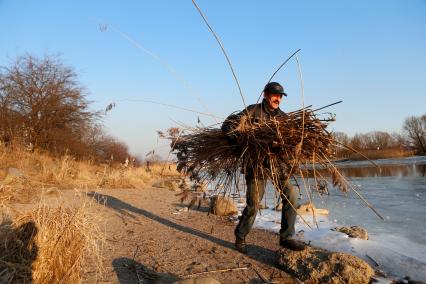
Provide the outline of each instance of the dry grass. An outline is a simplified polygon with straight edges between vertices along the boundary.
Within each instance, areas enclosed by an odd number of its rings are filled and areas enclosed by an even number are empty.
[[[98,273],[102,272],[101,247],[103,243],[104,235],[99,228],[100,217],[91,212],[89,203],[85,201],[78,207],[69,207],[61,205],[50,207],[42,202],[30,212],[18,214],[14,212],[14,221],[6,215],[2,215],[0,226],[0,249],[2,253],[0,257],[0,283],[81,283],[81,272],[83,268],[89,266],[95,269]]]
[[[173,164],[154,164],[150,166],[149,170],[144,167],[130,167],[103,165],[97,165],[89,161],[78,161],[70,156],[64,156],[60,158],[49,156],[48,154],[39,152],[29,152],[22,148],[12,146],[6,147],[0,143],[0,203],[27,203],[32,201],[40,195],[42,189],[84,189],[107,188],[142,188],[145,186],[150,185],[153,181],[162,177],[176,176],[180,175]],[[22,176],[16,176],[8,174],[9,168],[15,168],[20,172],[22,172]]]
[[[4,146],[0,142],[0,283],[81,283],[81,274],[84,268],[101,273],[101,248],[105,235],[99,230],[100,218],[87,200],[78,200],[67,207],[61,197],[60,189],[77,189],[77,191],[92,190],[98,188],[141,188],[162,177],[179,176],[175,166],[170,164],[152,164],[148,170],[144,167],[130,167],[103,165],[96,165],[88,161],[78,161],[69,156],[59,158],[38,152],[30,152],[15,146]],[[27,208],[28,212],[23,213],[12,208]],[[16,207],[15,203],[32,203],[24,206]]]

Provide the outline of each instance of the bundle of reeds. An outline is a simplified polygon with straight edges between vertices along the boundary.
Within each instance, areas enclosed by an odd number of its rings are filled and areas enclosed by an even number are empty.
[[[238,180],[240,172],[252,174],[256,178],[269,179],[280,188],[286,185],[281,182],[299,174],[308,167],[300,166],[309,163],[321,163],[325,165],[329,164],[333,140],[331,134],[326,130],[327,122],[333,120],[332,118],[320,119],[311,109],[305,109],[267,120],[254,121],[249,114],[243,115],[232,121],[234,130],[226,135],[218,128],[193,128],[188,134],[176,135],[172,136],[172,151],[176,154],[179,171],[187,173],[194,179],[223,184],[228,187]],[[337,181],[339,177],[335,175],[336,183],[343,190],[347,189],[343,182]],[[233,143],[228,143],[229,135],[233,136]],[[330,167],[330,171],[334,171],[334,167]]]
[[[187,174],[195,181],[216,184],[216,194],[232,194],[232,188],[237,190],[241,174],[250,175],[256,179],[269,179],[282,197],[286,197],[281,194],[292,178],[297,183],[299,177],[305,183],[305,177],[313,178],[315,185],[304,184],[308,198],[312,202],[312,189],[321,194],[329,194],[328,186],[329,182],[343,192],[348,192],[350,188],[378,217],[383,218],[374,208],[348,181],[338,170],[331,161],[333,147],[340,146],[347,147],[350,151],[358,152],[345,145],[339,144],[326,129],[329,123],[335,120],[333,115],[323,118],[316,114],[316,110],[306,108],[266,120],[254,120],[248,111],[233,120],[233,132],[224,134],[221,129],[212,127],[187,129],[179,132],[170,131],[168,138],[172,141],[171,145],[172,151],[177,157],[177,170],[182,173]],[[317,168],[323,169],[320,173]]]

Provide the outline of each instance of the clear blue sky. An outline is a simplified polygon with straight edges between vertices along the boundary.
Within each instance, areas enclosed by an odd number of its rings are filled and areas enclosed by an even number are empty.
[[[46,54],[60,54],[63,61],[75,69],[82,85],[86,87],[95,109],[103,109],[113,101],[117,105],[104,120],[109,133],[127,143],[133,153],[143,154],[167,141],[157,141],[156,130],[164,130],[177,124],[192,126],[197,124],[197,114],[147,103],[129,100],[148,99],[214,114],[223,117],[244,107],[223,55],[190,0],[90,1],[16,1],[0,0],[0,66],[9,65],[17,56],[27,53],[39,56]],[[294,51],[301,48],[300,56],[305,88],[305,104],[319,107],[340,100],[345,102],[330,109],[337,115],[337,120],[329,128],[351,134],[376,130],[399,131],[405,116],[426,114],[426,1],[422,0],[292,1],[273,0],[260,1],[197,0],[225,45],[241,83],[247,103],[254,103],[266,81],[277,66]],[[282,107],[286,112],[301,107],[301,92],[296,63],[293,59],[275,78],[284,85],[289,97],[282,102]],[[199,116],[205,125],[214,124],[215,120],[209,117]],[[103,23],[107,30],[101,31],[98,23]],[[157,57],[147,54],[142,48],[154,53]],[[166,146],[158,150],[166,154]]]

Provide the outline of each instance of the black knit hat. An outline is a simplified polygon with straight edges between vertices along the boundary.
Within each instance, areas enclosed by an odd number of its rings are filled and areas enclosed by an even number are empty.
[[[276,82],[269,82],[264,88],[263,92],[269,94],[280,94],[286,96],[288,95],[284,92],[284,90],[283,86]]]

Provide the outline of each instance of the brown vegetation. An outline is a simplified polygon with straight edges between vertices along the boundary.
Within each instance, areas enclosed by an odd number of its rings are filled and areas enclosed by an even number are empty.
[[[2,253],[0,260],[0,283],[80,283],[82,268],[89,265],[95,269],[98,273],[102,271],[100,248],[103,242],[103,234],[100,230],[98,223],[101,219],[89,211],[87,200],[78,207],[68,207],[60,205],[53,207],[49,207],[41,202],[37,207],[29,212],[23,213],[13,212],[14,221],[9,217],[3,214],[0,223],[0,249]],[[3,211],[11,208],[2,206]]]
[[[95,164],[89,161],[84,161],[78,160],[68,155],[60,157],[51,156],[45,153],[35,151],[31,152],[19,147],[6,146],[0,142],[0,178],[2,181],[0,184],[0,202],[28,202],[40,195],[43,190],[70,189],[123,188],[127,187],[134,188],[140,188],[150,183],[158,177],[177,176],[176,166],[171,164],[162,164],[158,163],[150,165],[149,170],[143,166],[138,167],[106,164]],[[7,172],[11,168],[16,169],[21,173],[20,176],[13,176]]]
[[[100,248],[104,236],[99,229],[101,220],[88,201],[80,200],[75,206],[63,205],[59,189],[78,189],[83,190],[101,188],[120,188],[141,187],[150,183],[159,177],[176,176],[175,166],[166,164],[151,164],[149,171],[144,167],[133,167],[115,166],[107,164],[101,165],[80,161],[67,155],[60,158],[10,145],[6,146],[0,142],[0,252],[0,283],[80,283],[82,268],[89,266],[99,272],[103,269],[100,264],[101,259]],[[16,211],[16,203],[29,210]],[[33,203],[24,207],[22,203]],[[49,197],[49,202],[45,201]]]
[[[330,148],[333,142],[331,135],[325,129],[327,125],[315,116],[313,111],[307,109],[303,111],[294,112],[286,116],[278,117],[267,121],[253,122],[248,115],[244,115],[236,121],[233,134],[237,140],[237,147],[229,144],[225,135],[220,128],[193,129],[191,134],[175,135],[170,135],[172,142],[172,148],[177,157],[177,170],[190,174],[192,178],[198,181],[217,182],[224,185],[227,190],[234,184],[238,183],[241,171],[252,174],[255,178],[270,179],[279,190],[283,189],[291,176],[300,173],[300,165],[312,161],[328,164],[327,160],[330,155]]]
[[[402,129],[402,133],[396,133],[390,134],[383,131],[375,131],[363,134],[355,134],[352,138],[342,132],[334,132],[333,135],[334,139],[340,143],[334,148],[336,158],[342,159],[343,158],[352,159],[356,160],[365,158],[358,153],[355,153],[347,148],[342,146],[342,144],[347,145],[355,149],[371,159],[388,158],[393,158],[411,156],[417,154],[426,154],[426,114],[418,117],[414,116],[409,117],[404,120]]]
[[[89,265],[96,272],[101,271],[100,247],[103,241],[103,234],[99,229],[100,219],[83,199],[74,206],[62,205],[60,189],[76,189],[82,191],[100,188],[141,188],[160,176],[177,175],[174,165],[151,163],[149,168],[138,167],[138,161],[130,155],[127,146],[123,143],[105,134],[99,122],[102,113],[90,110],[90,103],[86,98],[84,88],[78,83],[76,73],[69,67],[65,66],[56,58],[50,57],[38,58],[29,55],[20,57],[9,67],[2,67],[0,71],[0,223],[0,283],[81,283],[81,270]],[[54,198],[45,203],[44,198]],[[16,210],[17,206],[26,210]]]
[[[404,124],[402,134],[396,133],[391,134],[381,131],[375,131],[362,134],[355,134],[352,138],[342,132],[335,132],[332,134],[334,138],[338,143],[334,148],[334,156],[338,159],[343,159],[360,160],[365,159],[365,156],[371,159],[407,157],[412,155],[425,153],[421,145],[426,142],[426,115],[424,115],[425,119],[424,127],[421,124],[421,119],[413,117],[411,118],[407,118]],[[351,148],[356,149],[359,153],[350,150],[350,149],[341,145],[347,145]]]
[[[76,158],[92,159],[98,161],[110,160],[123,163],[126,158],[132,159],[125,144],[105,134],[99,123],[101,112],[90,110],[90,103],[87,99],[85,90],[78,82],[77,75],[72,68],[62,64],[58,58],[49,56],[42,58],[27,55],[19,57],[8,67],[1,67],[0,72],[0,140],[7,144],[19,144],[31,150],[44,150],[55,156],[70,155]]]
[[[177,157],[177,170],[188,175],[195,181],[216,184],[222,186],[216,188],[217,193],[230,194],[234,191],[239,191],[238,186],[241,172],[256,179],[269,179],[283,199],[287,197],[282,193],[292,177],[295,181],[300,176],[304,182],[304,177],[308,176],[311,165],[319,165],[329,174],[323,175],[313,168],[312,172],[315,182],[314,186],[305,189],[310,202],[312,202],[312,189],[322,194],[328,194],[328,177],[331,177],[331,182],[333,186],[344,192],[351,190],[379,217],[384,219],[377,211],[348,181],[338,170],[331,161],[333,147],[340,145],[352,151],[357,152],[343,143],[338,143],[326,129],[328,121],[333,121],[333,118],[318,118],[313,110],[307,108],[298,111],[292,112],[285,116],[274,117],[268,120],[254,121],[248,111],[235,119],[227,121],[234,124],[231,131],[226,136],[221,129],[213,128],[198,128],[181,131],[184,133],[169,133],[168,138],[172,141],[171,146]],[[236,143],[229,143],[228,135],[232,135]]]
[[[404,122],[403,128],[403,132],[406,138],[405,142],[408,147],[415,150],[418,154],[426,154],[426,113],[420,117],[412,116],[407,118]]]

